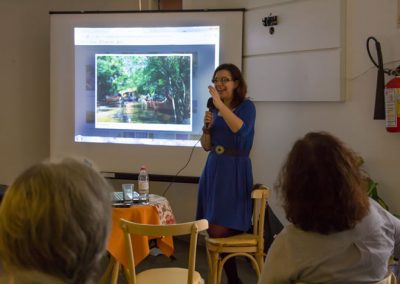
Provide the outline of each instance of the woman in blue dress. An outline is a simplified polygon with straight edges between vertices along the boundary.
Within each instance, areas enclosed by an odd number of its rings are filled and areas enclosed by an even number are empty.
[[[222,64],[215,70],[212,81],[215,85],[208,87],[214,107],[205,113],[203,132],[201,139],[201,145],[209,154],[199,182],[197,213],[196,219],[206,218],[209,222],[208,235],[213,238],[228,237],[249,230],[251,226],[252,209],[251,194],[253,183],[252,168],[249,156],[252,147],[254,135],[254,128],[256,112],[254,104],[246,98],[247,86],[239,69],[234,64]],[[224,268],[227,275],[229,284],[241,283],[237,275],[235,261],[232,257],[225,263]]]

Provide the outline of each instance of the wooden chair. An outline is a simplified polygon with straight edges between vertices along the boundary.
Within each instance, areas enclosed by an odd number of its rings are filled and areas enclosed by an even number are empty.
[[[198,232],[206,230],[208,227],[208,221],[204,219],[186,223],[166,225],[154,225],[134,223],[120,218],[120,227],[123,229],[126,246],[129,254],[129,266],[126,271],[125,275],[129,284],[134,284],[138,283],[143,284],[150,283],[148,284],[158,283],[169,284],[167,283],[176,284],[182,283],[193,284],[199,284],[204,282],[199,273],[195,271],[196,252],[197,244]],[[150,269],[142,272],[136,275],[135,271],[135,267],[133,249],[131,238],[132,235],[153,236],[169,236],[190,235],[190,243],[188,264],[188,268],[164,268]]]
[[[244,233],[225,238],[206,238],[207,253],[209,266],[209,284],[215,284],[220,283],[223,267],[225,263],[230,257],[243,256],[247,257],[251,260],[258,277],[264,262],[264,223],[267,200],[270,194],[270,189],[263,185],[255,185],[252,192],[253,205],[253,234]]]
[[[397,283],[395,275],[392,273],[390,273],[386,278],[376,283],[377,284],[395,284]]]
[[[382,280],[378,282],[374,283],[377,284],[396,284],[396,279],[395,275],[391,272],[389,275]],[[299,282],[297,281],[294,283],[299,284],[308,284],[305,282]]]

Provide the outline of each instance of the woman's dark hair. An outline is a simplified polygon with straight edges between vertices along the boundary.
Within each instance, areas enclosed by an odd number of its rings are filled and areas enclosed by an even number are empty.
[[[231,75],[233,80],[238,82],[238,86],[234,91],[233,98],[231,103],[231,107],[235,107],[239,105],[245,99],[247,92],[247,85],[240,70],[236,65],[230,63],[226,63],[218,66],[215,70],[212,78],[215,78],[215,76],[218,71],[225,70],[229,71]]]
[[[354,227],[358,221],[368,214],[369,208],[369,202],[365,187],[365,183],[359,167],[359,160],[354,152],[347,148],[340,140],[325,132],[310,132],[296,142],[290,152],[284,165],[281,170],[276,186],[282,195],[287,219],[295,225],[305,231],[311,231],[326,234],[343,231]]]

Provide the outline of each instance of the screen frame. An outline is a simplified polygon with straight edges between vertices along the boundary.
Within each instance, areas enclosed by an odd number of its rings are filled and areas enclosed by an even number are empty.
[[[212,10],[153,11],[59,11],[50,12],[51,29],[50,62],[50,157],[55,158],[67,156],[82,156],[94,162],[101,171],[112,173],[136,173],[141,165],[146,165],[149,169],[150,174],[174,176],[190,159],[190,163],[180,174],[184,176],[199,177],[203,168],[208,153],[199,147],[188,147],[137,145],[85,143],[74,143],[74,61],[73,28],[87,24],[91,27],[100,26],[130,27],[141,26],[155,27],[159,26],[200,25],[209,26],[220,25],[220,63],[230,62],[242,69],[243,39],[243,22],[245,9],[216,9]],[[204,85],[204,93],[208,98],[207,86],[211,83],[207,81]],[[65,57],[72,59],[67,61]]]

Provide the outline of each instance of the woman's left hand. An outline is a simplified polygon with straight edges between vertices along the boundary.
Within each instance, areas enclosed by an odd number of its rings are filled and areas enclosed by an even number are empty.
[[[209,92],[211,95],[213,99],[213,103],[215,107],[219,110],[222,105],[224,104],[220,97],[219,93],[218,92],[212,85],[208,86]]]
[[[229,107],[225,105],[223,101],[222,101],[218,92],[213,86],[209,86],[209,92],[212,96],[214,105],[229,127],[233,133],[235,133],[239,131],[243,125],[243,120],[236,115]]]

